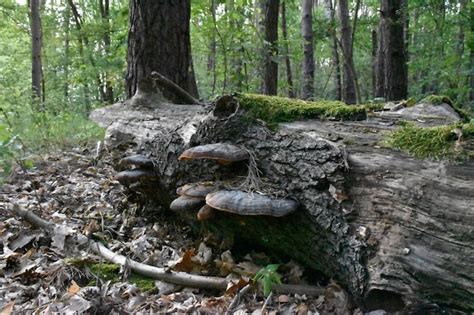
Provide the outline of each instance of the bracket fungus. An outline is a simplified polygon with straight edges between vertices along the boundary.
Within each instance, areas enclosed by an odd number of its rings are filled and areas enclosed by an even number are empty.
[[[138,182],[144,180],[152,180],[157,178],[157,177],[154,171],[147,169],[142,169],[138,168],[136,169],[123,171],[116,174],[115,176],[115,180],[119,181],[122,185],[128,186],[132,183]]]
[[[204,200],[202,199],[185,196],[181,196],[171,202],[170,207],[169,205],[170,210],[177,212],[195,210],[199,208],[204,204]]]
[[[197,216],[197,220],[200,221],[205,221],[211,219],[215,214],[215,210],[211,207],[209,205],[205,205],[198,211]]]
[[[123,167],[132,165],[150,169],[154,167],[154,165],[153,161],[145,156],[141,155],[131,155],[133,156],[128,156],[124,158],[119,161],[119,165]]]
[[[291,199],[277,199],[255,193],[251,193],[235,190],[220,190],[215,192],[211,193],[206,196],[206,204],[215,209],[223,211],[230,212],[242,215],[259,215],[279,217],[284,216],[296,210],[298,205],[296,201]]]
[[[207,195],[208,194],[218,189],[218,187],[217,183],[209,181],[205,182],[190,183],[185,185],[178,188],[177,187],[176,193],[181,196],[185,196],[197,198],[204,200]]]
[[[178,159],[181,160],[204,159],[211,159],[222,165],[227,165],[231,164],[235,162],[247,160],[249,159],[249,153],[245,150],[238,147],[234,145],[225,143],[216,143],[193,147],[183,152]]]

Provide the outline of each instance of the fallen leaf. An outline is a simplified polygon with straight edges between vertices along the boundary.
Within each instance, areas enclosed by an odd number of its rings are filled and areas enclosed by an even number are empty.
[[[80,291],[81,287],[73,280],[71,281],[71,285],[68,289],[68,292],[69,296],[72,296],[76,294]]]
[[[281,295],[279,296],[278,297],[278,302],[281,303],[288,303],[290,299],[288,295]]]
[[[13,309],[15,304],[15,301],[11,301],[2,308],[0,312],[0,315],[8,315],[12,314]]]
[[[196,266],[196,264],[192,259],[195,254],[195,250],[193,247],[192,249],[186,250],[181,258],[176,263],[173,268],[173,270],[187,272],[191,272]]]
[[[238,291],[249,283],[250,282],[243,279],[241,277],[238,281],[234,280],[229,281],[228,285],[227,286],[225,294],[232,295],[232,296],[236,294],[237,294]]]

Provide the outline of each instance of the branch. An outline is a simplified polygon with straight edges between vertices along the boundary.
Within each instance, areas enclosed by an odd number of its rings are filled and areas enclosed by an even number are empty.
[[[151,74],[151,78],[159,85],[166,89],[170,90],[182,98],[182,99],[190,104],[203,105],[203,103],[196,99],[186,91],[163,75],[156,71],[152,71]]]
[[[195,275],[183,272],[176,272],[168,269],[147,265],[127,258],[112,251],[102,244],[93,240],[89,240],[91,249],[97,254],[109,261],[120,265],[129,267],[135,273],[155,279],[184,286],[205,289],[211,289],[224,290],[227,288],[228,280],[224,278],[218,277],[203,276]],[[45,220],[28,210],[21,209],[16,203],[11,211],[18,216],[24,219],[34,226],[44,229],[50,234],[54,234],[55,224]],[[283,294],[290,294],[294,293],[318,296],[324,292],[324,288],[304,285],[273,285],[272,289],[276,292]],[[88,238],[78,232],[78,238],[83,239]]]

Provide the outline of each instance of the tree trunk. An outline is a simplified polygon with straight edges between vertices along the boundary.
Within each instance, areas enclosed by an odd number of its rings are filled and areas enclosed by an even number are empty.
[[[65,102],[68,103],[69,99],[69,81],[70,47],[70,9],[67,5],[64,9],[64,31],[65,35],[64,40],[64,60],[63,64],[64,74],[63,93]]]
[[[331,45],[332,51],[332,63],[335,70],[334,76],[334,80],[335,100],[342,100],[342,94],[341,71],[339,54],[338,45],[338,41],[336,33],[336,26],[335,9],[332,0],[326,0],[326,8],[329,14],[331,26],[330,30],[332,43]]]
[[[341,26],[341,46],[343,54],[344,61],[343,66],[343,93],[342,97],[343,101],[349,104],[355,104],[357,100],[355,81],[355,77],[353,71],[354,70],[352,48],[352,34],[351,27],[349,21],[349,15],[348,0],[340,0],[338,9],[339,13],[339,18]]]
[[[271,95],[276,95],[278,88],[278,63],[276,59],[278,56],[278,49],[277,45],[278,37],[278,27],[279,5],[279,0],[266,0],[265,11],[265,59],[264,82],[264,94]]]
[[[174,1],[150,1],[144,2],[136,0],[131,0],[129,8],[130,21],[129,26],[127,62],[126,88],[128,97],[132,97],[137,89],[137,84],[143,79],[150,76],[152,71],[157,71],[197,98],[197,87],[195,81],[189,79],[195,75],[192,73],[191,58],[190,27],[190,0]],[[165,91],[164,96],[177,103],[181,101],[175,95],[169,94]]]
[[[299,201],[299,209],[284,218],[260,216],[243,216],[220,212],[205,225],[217,233],[232,235],[239,246],[262,247],[268,252],[289,257],[342,283],[355,299],[356,305],[364,311],[383,309],[389,312],[416,313],[445,313],[449,308],[467,311],[474,311],[474,267],[473,242],[474,164],[472,160],[454,164],[438,161],[413,159],[398,151],[377,145],[396,124],[388,124],[389,116],[385,115],[358,122],[340,122],[308,120],[282,124],[273,132],[260,123],[252,123],[239,100],[228,96],[219,100],[215,106],[229,111],[200,112],[197,106],[168,106],[162,103],[158,109],[140,112],[122,103],[95,111],[91,117],[107,128],[105,144],[116,158],[138,153],[149,156],[153,161],[156,180],[136,183],[131,189],[145,192],[148,199],[167,208],[171,200],[176,197],[176,188],[187,183],[211,180],[235,180],[248,172],[246,163],[223,167],[209,160],[179,161],[178,156],[188,147],[225,141],[243,147],[252,152],[269,190]],[[196,210],[179,213],[197,231],[204,226],[196,221]],[[326,136],[338,141],[329,141]]]
[[[375,77],[376,75],[375,93],[375,97],[380,98],[385,98],[385,70],[386,58],[385,35],[384,28],[385,20],[382,16],[379,21],[378,32],[378,42],[376,64],[376,70]]]
[[[211,95],[215,94],[217,78],[216,67],[216,52],[217,48],[216,37],[216,31],[214,27],[213,28],[210,37],[209,50],[207,66],[207,71],[209,76],[212,77],[211,91]],[[216,11],[215,13],[216,7],[215,0],[211,0],[210,10],[211,14],[211,18],[214,22]]]
[[[32,54],[32,86],[33,98],[40,102],[41,102],[42,98],[43,85],[42,64],[41,56],[42,44],[42,33],[40,11],[40,0],[29,0],[30,10],[30,20],[31,40],[32,46],[31,50]]]
[[[402,13],[401,0],[392,1],[388,0],[382,0],[381,14],[384,21],[384,27],[382,36],[384,37],[384,46],[386,47],[385,56],[385,67],[384,71],[385,83],[385,91],[384,95],[386,100],[399,100],[406,99],[407,95],[407,70],[405,54],[405,49]]]
[[[304,0],[302,8],[302,20],[301,24],[302,26],[303,48],[304,55],[303,66],[303,73],[302,96],[303,99],[310,99],[314,97],[314,73],[315,69],[314,58],[314,52],[313,33],[312,20],[313,0]]]
[[[469,76],[469,80],[470,90],[469,99],[471,102],[474,101],[474,49],[473,45],[469,45],[470,51],[470,59],[469,63],[470,67]],[[473,24],[474,18],[474,7],[471,3],[470,8],[470,26],[471,34],[474,34],[474,22]]]
[[[101,15],[105,28],[103,31],[103,40],[105,56],[108,57],[110,53],[111,38],[110,35],[110,24],[109,20],[110,16],[110,9],[109,0],[99,0]],[[110,75],[107,70],[104,75],[105,75],[104,82],[105,80],[105,89],[103,99],[104,102],[114,103],[114,97],[113,88],[110,79]]]
[[[371,42],[372,44],[372,97],[375,98],[377,94],[376,91],[376,80],[377,74],[376,76],[377,70],[377,32],[376,30],[372,30]]]
[[[283,42],[284,40],[283,46],[285,57],[286,72],[288,89],[288,97],[293,98],[295,97],[293,82],[292,75],[291,65],[289,52],[288,37],[287,30],[286,7],[286,0],[284,0],[281,5],[281,23]]]

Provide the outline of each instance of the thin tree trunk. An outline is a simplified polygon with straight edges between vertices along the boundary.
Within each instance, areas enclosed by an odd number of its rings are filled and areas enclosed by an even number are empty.
[[[30,20],[31,40],[32,46],[31,50],[32,54],[32,86],[33,98],[40,102],[41,102],[42,98],[43,85],[42,66],[41,54],[42,44],[42,31],[41,27],[40,6],[40,0],[30,0],[29,4],[30,8]]]
[[[172,1],[150,1],[144,2],[137,0],[130,0],[130,15],[127,61],[126,90],[129,97],[133,96],[140,81],[145,78],[150,77],[151,72],[156,71],[162,74],[197,98],[197,88],[195,80],[190,79],[190,76],[194,78],[191,55],[190,30],[190,15],[191,11],[190,0]],[[180,102],[177,96],[164,91],[164,95],[173,101]]]
[[[109,20],[110,16],[110,9],[109,0],[99,0],[100,5],[101,17],[102,17],[105,28],[103,35],[103,39],[105,55],[108,56],[110,53],[111,38],[110,35],[110,24]],[[114,96],[113,89],[110,78],[110,75],[107,70],[105,73],[105,88],[103,101],[111,103],[115,102],[114,101]]]
[[[64,60],[63,64],[64,70],[64,76],[63,91],[65,102],[68,102],[69,94],[69,81],[70,47],[70,9],[67,5],[64,10],[64,30],[65,34],[64,43]]]
[[[264,83],[264,94],[269,95],[276,95],[278,86],[278,62],[275,60],[278,56],[278,49],[277,45],[278,37],[278,27],[279,5],[279,0],[266,0],[265,21],[265,60]]]
[[[334,80],[335,100],[342,100],[342,92],[341,73],[339,53],[338,47],[338,43],[336,33],[336,26],[335,9],[332,0],[326,0],[326,6],[329,13],[330,17],[331,28],[330,28],[332,43],[332,62],[334,70]]]
[[[471,102],[474,101],[474,50],[473,45],[469,45],[470,51],[470,61],[469,63],[470,65],[469,70],[470,68],[469,74],[470,90],[469,99]],[[470,8],[470,26],[471,34],[474,34],[474,7],[471,3]]]
[[[377,62],[377,32],[376,30],[372,30],[371,42],[372,44],[372,95],[374,99],[376,96],[376,82]]]
[[[232,49],[231,64],[232,72],[231,77],[232,89],[238,92],[242,92],[243,76],[242,71],[243,67],[242,56],[242,40],[240,35],[236,34],[237,35],[232,36],[232,41],[229,46],[234,48]],[[238,29],[242,25],[244,24],[244,14],[242,11],[241,7],[235,7],[234,0],[228,0],[226,4],[226,10],[229,12],[235,12],[239,13],[237,18],[235,14],[229,14],[229,24],[232,30]]]
[[[382,14],[385,19],[384,39],[387,50],[385,56],[386,61],[385,68],[385,96],[386,100],[399,100],[406,99],[407,95],[407,83],[405,51],[401,6],[401,0],[382,0]]]
[[[289,53],[288,37],[287,32],[286,8],[286,0],[284,0],[281,5],[281,16],[282,22],[281,22],[283,41],[284,41],[283,46],[285,57],[286,71],[288,90],[288,95],[290,98],[294,98],[295,96],[292,76],[291,65]]]
[[[376,80],[375,87],[375,98],[385,98],[385,35],[384,28],[385,20],[383,16],[385,14],[381,11],[381,16],[379,21],[378,32],[378,41],[376,63],[376,67],[375,76]]]
[[[355,104],[357,99],[356,94],[355,79],[353,71],[353,64],[351,44],[352,42],[352,36],[351,27],[349,21],[349,15],[348,0],[340,0],[338,9],[339,13],[339,18],[341,26],[341,46],[343,54],[344,59],[343,74],[343,101],[349,104]]]
[[[303,64],[303,73],[302,96],[303,99],[310,99],[314,97],[314,74],[315,70],[314,59],[314,50],[313,37],[312,18],[313,0],[304,0],[302,10],[302,20],[301,24],[302,26],[303,48],[304,57]]]
[[[216,38],[216,31],[214,27],[211,34],[209,49],[208,62],[207,66],[208,74],[212,76],[211,94],[214,95],[215,93],[217,77],[216,70],[216,51],[217,47]],[[211,0],[211,4],[210,8],[211,12],[211,16],[214,22],[215,16],[215,11],[216,9],[215,0]]]

